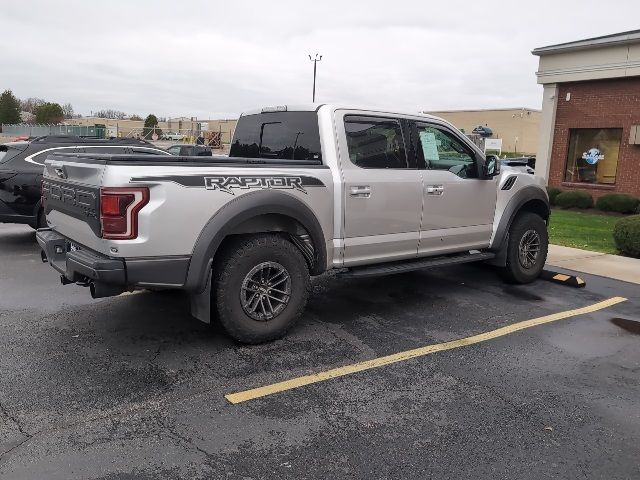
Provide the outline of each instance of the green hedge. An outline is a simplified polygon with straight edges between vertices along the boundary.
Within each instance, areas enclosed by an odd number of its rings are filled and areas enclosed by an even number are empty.
[[[597,199],[596,204],[596,208],[602,211],[606,211],[622,213],[634,213],[640,204],[640,199],[638,199],[626,194],[616,193],[604,195]]]
[[[558,194],[555,198],[555,204],[563,208],[572,208],[587,209],[592,208],[594,203],[591,194],[581,191],[566,191]]]
[[[549,201],[551,205],[556,205],[555,201],[558,194],[563,193],[561,192],[563,191],[556,187],[551,186],[547,186],[546,189],[549,197]]]
[[[633,257],[640,258],[640,215],[635,215],[620,219],[615,225],[613,234],[616,245],[621,251],[623,253]]]

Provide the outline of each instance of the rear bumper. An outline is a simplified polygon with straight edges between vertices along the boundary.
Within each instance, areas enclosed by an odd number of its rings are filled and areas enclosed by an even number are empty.
[[[106,284],[126,286],[126,267],[123,259],[114,259],[83,248],[76,250],[72,250],[71,243],[68,239],[50,229],[38,229],[36,238],[45,255],[49,264],[70,282],[101,282]]]
[[[86,248],[48,228],[38,230],[36,236],[38,242],[44,253],[47,262],[65,278],[68,282],[97,283],[123,287],[123,289],[130,289],[138,287],[177,288],[184,288],[190,257],[186,256],[179,256],[136,258],[112,258]]]

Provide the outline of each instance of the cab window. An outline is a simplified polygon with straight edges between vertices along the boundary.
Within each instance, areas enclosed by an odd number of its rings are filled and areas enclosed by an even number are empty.
[[[316,112],[297,112],[270,112],[241,116],[238,121],[229,155],[231,157],[260,158],[288,161],[303,160],[310,160],[320,162],[322,158],[319,134],[318,118]]]
[[[400,122],[396,119],[390,119],[367,117],[345,116],[345,128],[349,157],[352,163],[362,168],[375,169],[407,169],[408,165],[404,139]]]
[[[419,160],[423,161],[427,170],[447,170],[462,178],[473,178],[477,177],[477,173],[475,156],[471,150],[452,134],[442,129],[426,125],[417,125],[418,139],[418,147],[417,152]]]

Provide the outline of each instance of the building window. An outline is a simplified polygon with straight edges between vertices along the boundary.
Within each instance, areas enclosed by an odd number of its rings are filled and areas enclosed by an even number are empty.
[[[570,134],[568,156],[564,182],[615,185],[618,160],[622,134],[622,128],[607,128],[605,129],[571,129]]]

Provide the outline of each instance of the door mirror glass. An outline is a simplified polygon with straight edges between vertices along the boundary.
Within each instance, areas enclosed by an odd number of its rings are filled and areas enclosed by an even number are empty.
[[[500,163],[498,157],[495,155],[487,155],[484,165],[484,174],[486,178],[492,178],[500,173]]]

